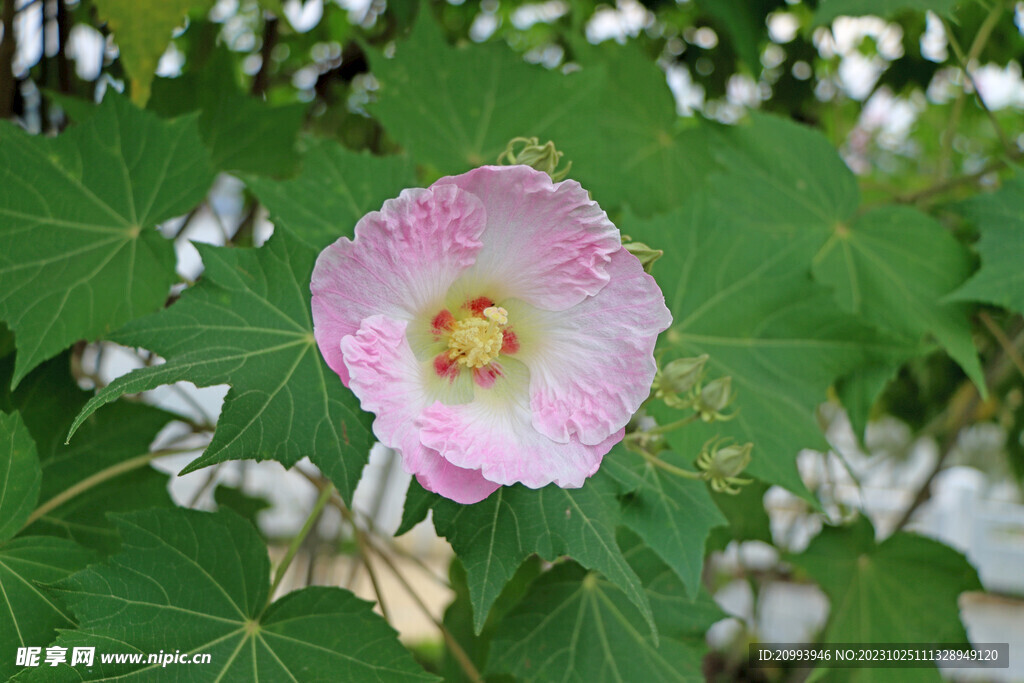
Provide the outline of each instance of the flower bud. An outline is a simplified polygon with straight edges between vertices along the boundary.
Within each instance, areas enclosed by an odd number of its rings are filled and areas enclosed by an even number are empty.
[[[743,479],[739,477],[750,463],[753,444],[749,442],[743,445],[731,444],[721,447],[723,440],[715,439],[706,443],[696,462],[697,467],[702,473],[703,478],[708,481],[712,489],[717,492],[733,494],[738,493],[740,486],[750,483],[750,479]]]
[[[701,391],[694,406],[703,421],[710,422],[717,420],[726,420],[732,417],[723,415],[721,411],[725,409],[731,402],[733,398],[731,386],[731,377],[725,377],[711,381]]]
[[[634,242],[630,241],[623,244],[624,248],[639,259],[645,272],[650,273],[652,265],[656,261],[664,254],[663,250],[652,248],[641,242]]]
[[[571,166],[571,162],[561,171],[556,170],[563,156],[563,152],[557,150],[551,140],[540,146],[538,138],[517,137],[511,140],[506,148],[498,158],[498,164],[506,162],[510,165],[526,165],[548,174],[555,183],[567,177]],[[516,145],[523,145],[519,152],[515,151]]]
[[[686,396],[699,382],[703,376],[706,363],[710,357],[706,354],[692,358],[684,358],[673,360],[657,373],[653,383],[654,395],[673,408],[686,408],[692,401],[692,397]]]

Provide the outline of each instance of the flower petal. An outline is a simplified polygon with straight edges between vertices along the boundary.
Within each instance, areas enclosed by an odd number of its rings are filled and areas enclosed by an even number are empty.
[[[475,282],[465,288],[471,293],[477,282],[500,289],[499,294],[521,299],[535,306],[549,310],[563,310],[600,291],[608,282],[607,266],[610,256],[621,247],[618,231],[601,208],[576,181],[568,180],[554,184],[548,175],[523,165],[511,166],[484,166],[458,176],[446,177],[435,182],[432,188],[455,184],[479,198],[486,210],[487,227],[481,238],[484,244],[468,277]]]
[[[503,406],[493,403],[477,401],[468,404],[448,405],[437,402],[424,411],[417,423],[421,427],[420,438],[425,446],[440,453],[444,459],[460,467],[481,471],[487,480],[504,485],[522,483],[531,488],[538,488],[554,483],[563,488],[578,488],[597,471],[603,457],[623,436],[623,429],[597,445],[585,445],[572,437],[568,443],[558,443],[538,432],[531,423],[528,407],[522,402],[510,402]]]
[[[356,333],[362,320],[376,313],[407,320],[433,307],[439,307],[452,283],[473,263],[481,245],[480,237],[485,227],[484,206],[473,196],[451,184],[427,189],[406,189],[398,198],[386,201],[380,211],[367,214],[355,227],[355,240],[342,238],[321,252],[314,269],[311,283],[314,336],[327,363],[348,386],[349,375],[340,346],[342,338]]]
[[[563,312],[536,311],[531,317],[530,324],[536,331],[537,342],[524,349],[517,358],[530,369],[530,406],[535,428],[549,438],[565,443],[576,438],[584,444],[598,444],[623,428],[648,395],[656,369],[653,353],[657,335],[670,325],[672,319],[660,290],[652,277],[644,272],[638,260],[623,248],[612,256],[608,269],[611,281],[600,293]]]
[[[363,320],[357,332],[342,339],[340,345],[349,376],[350,387],[359,398],[362,409],[375,413],[373,431],[380,442],[400,452],[404,468],[416,476],[424,487],[461,503],[473,503],[485,498],[499,486],[484,479],[479,471],[466,470],[447,463],[437,452],[424,447],[419,438],[416,419],[428,403],[435,400],[424,381],[423,373],[429,371],[414,356],[406,338],[406,322],[392,319],[382,315],[374,315]]]

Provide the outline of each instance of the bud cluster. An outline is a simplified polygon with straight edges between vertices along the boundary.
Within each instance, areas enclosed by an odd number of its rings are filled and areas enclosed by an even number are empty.
[[[553,142],[549,141],[541,146],[537,137],[518,137],[511,140],[497,159],[499,164],[518,165],[526,165],[548,174],[554,182],[559,182],[567,177],[572,165],[571,160],[562,170],[557,170],[563,156],[563,152],[557,150]]]
[[[656,374],[652,387],[655,397],[662,400],[671,407],[684,410],[692,407],[703,422],[723,421],[731,419],[734,415],[723,412],[731,403],[734,398],[731,377],[718,378],[702,385],[709,356],[704,354],[698,357],[676,359],[667,365]]]

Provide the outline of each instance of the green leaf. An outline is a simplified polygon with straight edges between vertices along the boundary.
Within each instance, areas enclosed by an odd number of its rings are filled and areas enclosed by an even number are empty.
[[[39,495],[42,475],[35,445],[28,430],[19,414],[15,412],[10,414],[0,413],[0,542],[10,539],[21,529],[35,508]]]
[[[833,380],[877,359],[906,354],[905,343],[883,337],[835,307],[831,292],[811,280],[806,270],[819,239],[806,230],[793,237],[750,228],[718,210],[699,204],[650,221],[631,221],[625,229],[637,239],[665,250],[665,255],[653,268],[674,317],[674,324],[662,337],[663,365],[675,357],[710,355],[708,379],[731,376],[736,399],[728,411],[736,414],[731,421],[709,425],[694,424],[666,435],[674,451],[695,459],[703,443],[716,435],[735,437],[738,443],[754,442],[753,459],[747,471],[758,478],[808,496],[796,470],[795,459],[800,448],[826,447],[814,413]],[[650,409],[663,424],[685,415],[654,402]]]
[[[44,648],[54,640],[57,628],[71,628],[76,623],[61,600],[42,589],[39,585],[57,581],[82,568],[95,557],[92,553],[67,540],[49,537],[24,536],[0,544],[0,641],[3,645],[4,656],[0,658],[0,678],[7,680],[20,670],[15,665],[15,651],[17,647],[37,647]]]
[[[977,246],[981,259],[981,268],[965,283],[948,298],[960,301],[980,301],[996,304],[1018,312],[1024,312],[1024,270],[1021,266],[1024,261],[1024,175],[1006,182],[998,192],[988,195],[980,195],[961,203],[959,207],[965,217],[977,225],[981,236]]]
[[[237,459],[276,460],[289,467],[306,455],[329,477],[348,500],[367,460],[371,439],[368,416],[359,409],[358,402],[322,360],[312,333],[309,284],[316,252],[280,228],[260,249],[222,248],[198,245],[205,265],[204,277],[168,309],[131,323],[110,338],[120,343],[147,348],[168,359],[164,364],[134,371],[114,381],[90,400],[72,426],[71,435],[98,408],[126,393],[135,393],[177,381],[189,381],[199,386],[231,384],[213,439],[203,455],[188,466],[186,472],[220,462]]]
[[[205,12],[213,5],[213,0],[95,0],[99,15],[113,33],[120,52],[120,59],[131,81],[132,101],[141,106],[145,106],[150,94],[150,87],[160,59],[170,42],[174,29],[182,25],[188,12],[193,8]]]
[[[962,247],[936,222],[911,208],[884,208],[853,219],[860,199],[855,178],[826,138],[811,129],[768,115],[754,115],[749,124],[721,129],[714,143],[716,158],[726,172],[712,181],[710,194],[717,207],[751,228],[793,236],[809,233],[817,236],[819,247],[813,258],[814,278],[834,289],[839,306],[880,329],[909,340],[907,353],[875,364],[894,369],[916,351],[913,347],[925,334],[933,334],[984,393],[983,375],[972,341],[966,307],[944,304],[941,299],[968,276],[967,256]]]
[[[773,543],[770,521],[764,506],[764,495],[770,487],[763,482],[755,481],[750,484],[742,487],[738,494],[712,493],[712,499],[728,521],[728,526],[713,529],[707,544],[709,550],[722,550],[733,540],[756,540],[769,544]]]
[[[713,179],[708,194],[719,208],[751,228],[794,235],[806,231],[818,231],[823,242],[827,236],[826,231],[849,218],[858,209],[859,192],[856,180],[828,139],[810,128],[770,115],[752,113],[748,122],[740,125],[714,128],[710,147],[723,173]]]
[[[701,0],[697,3],[703,11],[708,13],[720,26],[728,37],[737,55],[755,75],[759,74],[762,67],[760,59],[760,44],[765,41],[766,15],[773,5],[763,2],[752,2],[748,0]]]
[[[440,173],[459,173],[480,165],[494,163],[513,137],[548,136],[551,125],[560,120],[576,125],[577,114],[591,107],[588,98],[598,80],[591,74],[564,75],[526,64],[520,57],[503,46],[492,44],[454,50],[446,44],[438,28],[428,16],[420,15],[408,40],[398,43],[395,57],[390,59],[375,50],[368,51],[372,72],[380,83],[377,102],[371,105],[371,111],[389,132],[418,162],[432,164]]]
[[[885,18],[892,17],[904,12],[913,11],[923,12],[929,10],[952,18],[957,0],[822,0],[814,14],[813,25],[817,26],[830,23],[838,16],[852,16],[875,15]]]
[[[659,644],[652,641],[636,608],[616,585],[572,562],[562,563],[536,580],[521,603],[499,625],[492,648],[490,671],[512,673],[524,681],[571,680],[598,683],[606,681],[704,681],[700,662],[705,651],[704,633],[711,624],[725,616],[705,592],[695,604],[687,598],[685,589],[673,571],[660,562],[653,552],[641,545],[634,545],[626,552],[630,564],[643,579],[645,593],[653,606],[656,622],[663,635]]]
[[[226,48],[221,48],[200,68],[173,79],[156,79],[148,108],[163,117],[174,117],[198,110],[199,133],[210,152],[213,168],[234,173],[249,173],[272,176],[288,176],[294,169],[298,159],[295,149],[296,139],[305,117],[306,104],[296,104],[272,107],[241,92],[235,79],[233,58]]]
[[[414,477],[410,482],[403,508],[403,513],[399,527],[395,532],[395,536],[401,536],[426,519],[432,505],[438,499],[435,495],[422,487]]]
[[[557,146],[573,164],[570,175],[588,189],[605,209],[627,206],[638,215],[647,216],[676,207],[705,186],[707,176],[714,166],[705,129],[688,123],[677,115],[674,98],[666,83],[664,72],[634,45],[618,46],[610,42],[598,47],[582,45],[576,50],[584,64],[583,74],[599,79],[600,88],[594,91],[594,104],[576,109],[573,116],[557,120],[549,133]]]
[[[138,110],[118,95],[108,95],[94,116],[55,139],[28,136],[7,123],[0,125],[0,316],[15,334],[18,350],[14,381],[15,385],[34,367],[80,339],[90,339],[106,334],[134,318],[161,308],[175,279],[173,245],[152,229],[155,224],[188,211],[202,198],[212,181],[207,155],[200,143],[193,118],[165,122]]]
[[[156,435],[175,415],[144,404],[122,402],[86,421],[73,445],[64,446],[63,437],[89,396],[69,375],[69,354],[63,354],[35,368],[4,403],[19,410],[38,450],[42,474],[39,502],[43,503],[88,478],[134,460],[137,466],[85,490],[33,522],[24,533],[62,536],[89,548],[109,553],[117,550],[119,539],[105,513],[155,506],[174,506],[167,490],[168,476],[148,466],[145,458]],[[5,385],[14,365],[6,360],[0,362],[0,386]]]
[[[247,184],[269,211],[271,221],[276,225],[283,225],[315,248],[321,249],[343,236],[351,237],[356,223],[368,212],[379,210],[386,199],[397,197],[401,190],[417,184],[413,167],[408,158],[403,156],[380,157],[350,151],[333,141],[313,138],[309,140],[302,161],[302,173],[295,179],[279,181],[256,177],[246,178]]]
[[[449,572],[449,582],[456,596],[444,613],[443,624],[454,639],[464,650],[479,671],[485,668],[489,655],[494,632],[508,611],[515,607],[526,593],[530,585],[542,572],[542,562],[538,557],[533,556],[522,564],[505,587],[489,614],[486,624],[478,635],[474,626],[473,611],[467,575],[458,558],[453,558]],[[439,671],[447,681],[469,681],[458,660],[446,646]]]
[[[837,224],[826,242],[814,257],[813,274],[817,280],[834,288],[836,300],[843,310],[856,314],[874,325],[912,340],[932,334],[983,392],[985,387],[983,373],[972,339],[967,306],[955,303],[942,303],[943,297],[960,284],[969,274],[968,256],[962,247],[945,228],[925,214],[908,207],[890,207],[867,212],[849,225]]]
[[[481,503],[465,506],[435,495],[432,520],[438,533],[447,538],[466,569],[474,611],[474,624],[479,633],[493,604],[524,559],[534,553],[551,562],[566,554],[586,567],[600,571],[637,605],[652,630],[654,626],[650,605],[636,574],[626,561],[615,539],[615,528],[620,523],[616,484],[601,470],[580,489],[563,489],[553,485],[535,491],[520,485],[500,488]]]
[[[961,623],[957,597],[965,591],[982,589],[976,572],[960,553],[936,541],[901,531],[876,545],[873,526],[864,517],[849,527],[827,527],[802,554],[789,557],[789,561],[806,572],[817,581],[830,600],[831,608],[824,641],[838,643],[907,643],[912,642],[967,643],[967,636]],[[856,680],[874,680],[876,676],[863,669]],[[928,679],[938,679],[932,672]]]
[[[712,528],[728,523],[713,501],[704,482],[678,476],[656,467],[638,455],[616,446],[605,458],[602,465],[610,475],[620,482],[628,493],[623,498],[623,522],[635,532],[676,572],[691,596],[697,596],[701,583],[705,543]],[[668,464],[686,469],[685,459],[673,453],[661,452],[657,457]]]
[[[270,566],[265,547],[250,524],[232,513],[205,513],[180,509],[142,511],[113,517],[123,537],[122,553],[69,577],[55,586],[79,621],[78,630],[62,632],[56,644],[69,648],[89,644],[101,651],[156,653],[162,650],[210,654],[210,664],[192,664],[198,677],[236,681],[270,680],[409,681],[437,680],[420,669],[397,641],[394,631],[371,610],[371,605],[338,588],[313,587],[294,592],[267,606]],[[97,653],[96,665],[89,669],[64,665],[46,672],[47,667],[31,671],[26,680],[91,680],[121,677],[136,680],[162,680],[174,675],[189,677],[185,669],[167,671],[158,664],[101,664]]]
[[[273,507],[272,503],[263,497],[250,495],[238,488],[220,485],[214,490],[213,497],[219,509],[228,509],[243,517],[259,530],[258,519],[259,513]]]

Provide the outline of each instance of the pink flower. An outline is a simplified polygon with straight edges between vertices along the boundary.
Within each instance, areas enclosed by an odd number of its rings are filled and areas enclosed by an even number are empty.
[[[618,230],[575,180],[553,184],[549,176],[525,166],[489,166],[439,180],[427,189],[408,189],[359,221],[353,241],[343,237],[320,253],[311,281],[315,339],[328,364],[376,418],[372,426],[379,441],[401,453],[404,465],[426,488],[463,504],[481,501],[502,485],[579,487],[597,470],[604,455],[623,437],[625,425],[647,395],[656,369],[652,353],[657,335],[672,322],[661,291],[636,258],[622,248]]]

